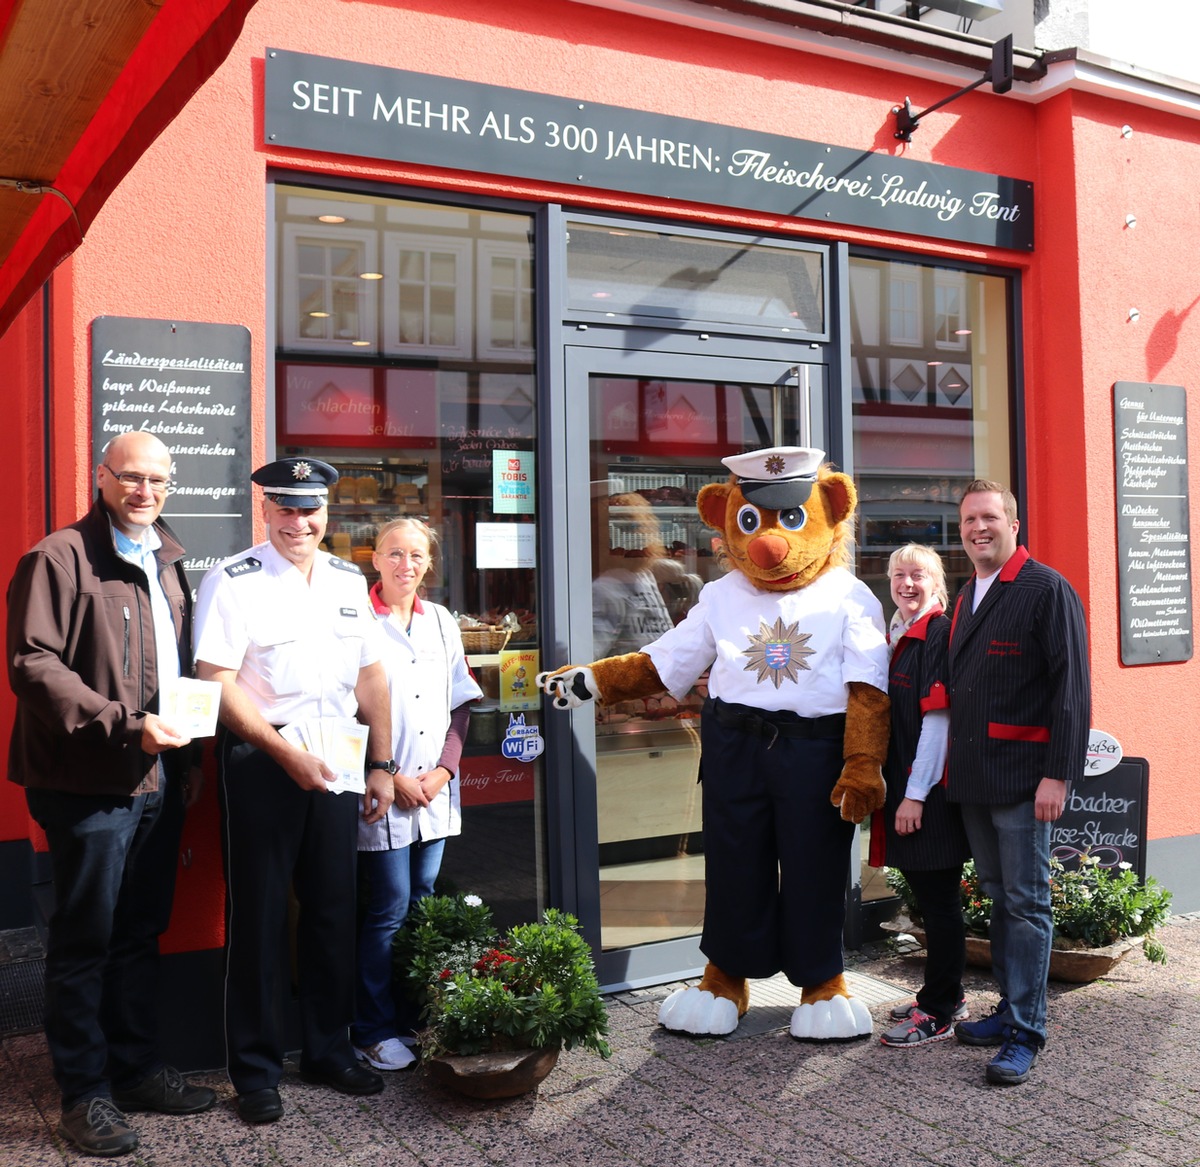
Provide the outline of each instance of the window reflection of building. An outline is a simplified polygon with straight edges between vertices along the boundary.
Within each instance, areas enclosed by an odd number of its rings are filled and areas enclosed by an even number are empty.
[[[539,825],[534,807],[541,780],[540,762],[531,764],[516,799],[500,744],[508,718],[499,708],[498,647],[537,649],[536,569],[525,549],[534,522],[536,450],[532,220],[526,215],[284,185],[275,187],[278,230],[276,404],[277,453],[319,456],[343,474],[330,510],[326,548],[373,574],[370,552],[378,525],[401,514],[426,519],[441,535],[436,576],[427,581],[427,595],[458,613],[471,628],[502,629],[471,634],[473,669],[488,696],[473,726],[463,764],[464,821],[473,845],[451,851],[443,875],[479,889],[507,922],[533,918],[546,902]],[[515,462],[530,480],[528,493],[502,492],[496,485]],[[480,524],[489,534],[489,568],[480,569]]]
[[[1009,372],[1007,347],[1009,312],[1007,280],[997,276],[914,263],[856,257],[851,260],[851,369],[854,466],[860,497],[858,570],[887,607],[886,561],[892,550],[910,540],[931,543],[943,554],[952,590],[967,577],[970,569],[957,538],[957,503],[964,485],[978,475],[1011,481]]]

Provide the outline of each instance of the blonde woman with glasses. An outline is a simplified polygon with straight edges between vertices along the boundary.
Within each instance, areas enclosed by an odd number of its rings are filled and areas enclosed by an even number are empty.
[[[392,941],[414,903],[433,893],[447,837],[462,832],[458,770],[470,716],[469,704],[483,694],[470,672],[457,622],[445,608],[420,597],[421,588],[433,564],[437,541],[434,531],[418,518],[399,518],[384,525],[377,535],[372,564],[381,576],[370,592],[372,604],[385,636],[383,660],[390,689],[395,768],[395,800],[387,815],[377,823],[360,822],[358,840],[360,878],[365,885],[365,914],[359,932],[355,1020],[351,1035],[358,1057],[378,1070],[401,1070],[413,1064],[410,1025],[398,1017],[392,986]]]

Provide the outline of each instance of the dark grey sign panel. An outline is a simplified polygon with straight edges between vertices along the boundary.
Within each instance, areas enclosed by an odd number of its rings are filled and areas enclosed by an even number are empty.
[[[102,461],[108,445],[118,434],[134,430],[156,434],[171,451],[175,489],[165,502],[163,516],[179,536],[186,550],[185,567],[194,591],[207,568],[252,543],[252,525],[250,471],[250,333],[244,326],[99,316],[91,325],[92,440],[94,465]]]
[[[1185,661],[1193,656],[1186,393],[1184,387],[1120,381],[1113,388],[1115,442],[1117,527],[1122,664],[1137,665]]]
[[[1033,188],[1030,182],[716,124],[269,48],[266,54],[264,133],[267,144],[545,180],[576,187],[598,187],[856,225],[975,244],[1025,250],[1033,249]]]
[[[1101,866],[1111,868],[1128,861],[1141,879],[1145,879],[1148,784],[1148,763],[1146,759],[1127,757],[1107,773],[1073,782],[1063,813],[1051,826],[1051,853],[1067,868],[1076,867],[1084,854],[1098,858]]]

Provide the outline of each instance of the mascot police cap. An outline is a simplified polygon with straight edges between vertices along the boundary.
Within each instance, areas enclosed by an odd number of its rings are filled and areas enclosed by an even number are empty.
[[[262,487],[266,496],[278,505],[306,509],[315,509],[326,505],[328,501],[328,488],[337,482],[340,476],[337,469],[325,462],[313,458],[287,457],[265,465],[251,475],[252,481]]]
[[[757,506],[780,510],[801,506],[808,500],[825,454],[821,449],[804,447],[780,446],[727,457],[720,460],[738,479],[737,484],[746,500]]]

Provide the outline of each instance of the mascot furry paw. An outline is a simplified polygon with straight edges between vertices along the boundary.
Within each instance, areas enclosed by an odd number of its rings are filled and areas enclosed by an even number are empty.
[[[855,824],[884,803],[883,773],[889,734],[886,641],[881,607],[868,588],[847,571],[851,522],[858,499],[851,479],[822,465],[823,451],[801,447],[777,447],[722,459],[732,473],[728,483],[706,485],[696,501],[702,520],[721,534],[730,572],[706,585],[682,622],[639,651],[538,675],[538,683],[559,709],[574,709],[593,699],[612,704],[668,692],[678,700],[709,669],[708,692],[701,723],[701,771],[706,881],[702,949],[709,961],[700,985],[675,992],[662,1004],[658,1021],[668,1029],[693,1034],[730,1034],[749,1007],[748,979],[784,973],[802,992],[791,1022],[792,1037],[812,1041],[846,1040],[871,1034],[871,1019],[864,1005],[850,995],[843,974],[842,946],[845,882]]]

